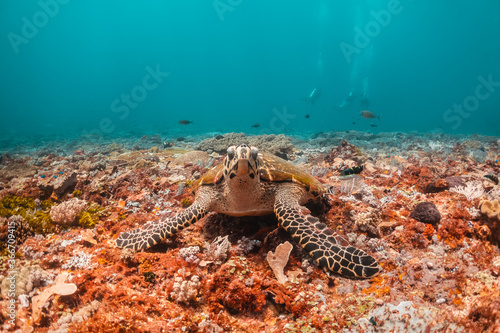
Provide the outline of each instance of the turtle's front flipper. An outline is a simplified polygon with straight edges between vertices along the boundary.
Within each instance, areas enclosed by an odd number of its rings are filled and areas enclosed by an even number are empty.
[[[323,223],[320,222],[319,219],[308,214],[309,212],[305,207],[300,206],[292,191],[285,191],[278,192],[275,205],[275,213],[279,221],[280,226],[290,233],[294,240],[302,247],[321,265],[338,274],[351,278],[370,278],[377,275],[381,270],[381,268],[374,258],[363,251],[350,246],[346,241]]]
[[[129,248],[135,250],[144,250],[160,242],[161,240],[169,237],[205,216],[209,211],[208,205],[196,202],[181,213],[170,219],[154,223],[151,223],[142,228],[138,228],[121,234],[116,241],[117,246],[121,248]]]

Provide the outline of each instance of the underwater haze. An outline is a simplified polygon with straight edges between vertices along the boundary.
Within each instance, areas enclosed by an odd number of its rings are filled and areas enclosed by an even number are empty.
[[[250,134],[273,133],[297,134],[323,131],[352,130],[372,132],[439,132],[458,134],[500,135],[500,2],[492,0],[477,1],[383,0],[330,1],[322,0],[300,1],[227,0],[143,1],[48,0],[32,1],[3,0],[0,4],[1,63],[0,136],[5,139],[25,137],[53,137],[76,138],[89,135],[106,137],[149,134],[178,135],[237,132]],[[180,124],[181,119],[192,123]]]

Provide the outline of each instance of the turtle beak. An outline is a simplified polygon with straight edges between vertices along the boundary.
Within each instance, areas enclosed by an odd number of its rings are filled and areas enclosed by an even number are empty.
[[[248,174],[249,172],[249,163],[248,159],[240,159],[238,160],[237,169],[237,175],[239,176],[243,176]]]

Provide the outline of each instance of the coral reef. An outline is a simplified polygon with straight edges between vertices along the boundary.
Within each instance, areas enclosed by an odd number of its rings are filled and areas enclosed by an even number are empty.
[[[476,181],[474,182],[470,182],[466,183],[466,186],[456,186],[450,189],[450,191],[464,195],[469,201],[482,197],[485,193],[482,184],[482,182]]]
[[[42,269],[41,269],[39,265],[30,265],[21,267],[16,275],[15,284],[15,293],[17,296],[30,294],[34,289],[39,287],[43,285],[50,280],[48,273]],[[5,300],[8,296],[11,281],[7,279],[3,279],[0,285],[1,295]]]
[[[87,268],[90,264],[90,261],[92,256],[90,256],[83,252],[78,252],[77,254],[69,258],[66,263],[61,266],[62,269],[70,269],[74,270],[79,269],[83,269]]]
[[[62,225],[75,223],[77,216],[82,213],[87,205],[87,203],[85,200],[81,200],[77,198],[73,198],[71,199],[51,208],[50,215],[53,221],[58,224]]]
[[[192,151],[185,153],[175,158],[172,162],[172,164],[177,165],[183,165],[187,163],[191,164],[196,165],[197,162],[202,161],[207,161],[211,158],[210,157],[206,152],[202,151]]]
[[[243,133],[229,133],[220,138],[209,138],[202,141],[197,145],[196,149],[208,152],[209,153],[215,152],[219,154],[225,154],[228,147],[234,145],[246,144],[258,147],[260,150],[281,156],[292,152],[293,146],[289,138],[282,134],[277,135],[271,134],[272,135],[247,136]]]
[[[205,243],[205,257],[207,260],[215,262],[217,264],[219,264],[226,261],[229,249],[232,247],[227,235],[226,237],[219,236],[211,243]]]
[[[484,200],[479,203],[479,207],[482,214],[484,214],[489,218],[482,226],[478,228],[478,234],[484,239],[492,239],[493,241],[500,242],[500,205],[497,199],[492,201]]]
[[[172,298],[175,302],[186,303],[195,300],[196,297],[199,291],[200,285],[199,277],[195,275],[191,276],[189,280],[185,280],[181,275],[184,275],[180,272],[174,276],[173,290],[170,294],[171,300]]]
[[[379,210],[375,208],[368,208],[361,212],[357,213],[354,217],[354,221],[355,225],[359,231],[364,232],[373,237],[379,236],[379,226],[382,222]]]
[[[359,321],[359,328],[366,332],[379,332],[377,331],[398,333],[409,332],[417,333],[422,332],[437,332],[441,330],[446,329],[452,332],[464,331],[456,325],[445,322],[435,325],[436,317],[438,312],[436,308],[430,307],[417,307],[410,301],[405,301],[395,305],[388,303],[369,312],[368,316]],[[351,333],[351,330],[346,331]]]
[[[500,328],[500,223],[499,218],[500,186],[484,180],[483,175],[500,173],[498,138],[414,133],[365,133],[350,131],[290,136],[247,136],[236,133],[192,135],[169,133],[165,139],[176,144],[164,148],[160,135],[103,138],[94,142],[85,139],[0,147],[0,154],[0,284],[0,330],[47,332],[262,332],[362,332],[402,331],[497,332]],[[294,246],[280,262],[280,268],[275,272],[265,258],[285,242],[295,244],[289,234],[279,228],[275,216],[233,217],[214,213],[146,251],[136,252],[116,248],[114,241],[120,233],[154,221],[171,218],[194,202],[189,186],[211,166],[220,163],[228,144],[249,143],[286,157],[311,172],[335,193],[306,207],[338,234],[379,261],[384,271],[371,280],[350,280],[319,268],[302,248]],[[15,326],[8,324],[11,259],[5,245],[9,238],[15,238]],[[86,204],[81,212],[64,219],[51,218],[51,210],[65,216],[68,212],[61,208],[72,202]],[[66,277],[62,287],[75,292],[66,296],[48,293],[69,269],[74,275],[69,282]],[[348,179],[342,178],[342,171],[360,164],[365,165],[363,172]],[[9,221],[20,228],[8,228]]]
[[[482,214],[486,214],[489,218],[494,218],[498,220],[500,220],[500,203],[496,200],[492,201],[484,200],[480,202],[479,207],[481,211]]]
[[[22,216],[18,215],[14,215],[6,219],[0,216],[0,230],[4,230],[0,232],[0,244],[6,244],[8,239],[8,230],[13,228],[13,239],[15,239],[15,246],[18,247],[29,237],[35,235],[31,227],[25,220]],[[0,248],[4,248],[1,245]]]
[[[328,155],[325,158],[325,162],[334,163],[336,158],[356,160],[360,155],[361,157],[361,152],[359,148],[345,140],[344,139],[338,147],[332,148]]]

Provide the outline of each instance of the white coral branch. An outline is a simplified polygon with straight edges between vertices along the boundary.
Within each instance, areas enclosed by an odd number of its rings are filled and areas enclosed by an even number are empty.
[[[469,201],[471,201],[477,198],[484,196],[485,194],[483,187],[481,182],[475,181],[477,182],[469,182],[464,186],[457,186],[450,189],[450,191],[456,193],[464,195],[467,199]]]

